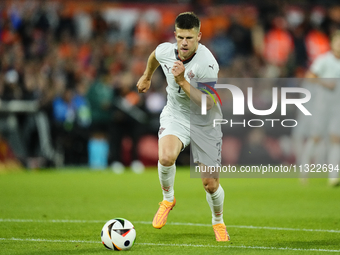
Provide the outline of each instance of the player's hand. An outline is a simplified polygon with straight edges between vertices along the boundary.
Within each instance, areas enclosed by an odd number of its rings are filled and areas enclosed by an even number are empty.
[[[182,82],[185,81],[184,75],[185,71],[185,68],[182,62],[180,61],[176,61],[173,66],[171,70],[171,71],[174,76],[175,80],[177,84],[181,85]]]
[[[151,79],[150,79],[144,75],[138,80],[140,81],[138,81],[136,86],[137,88],[139,93],[143,93],[147,92],[150,87],[151,83]]]

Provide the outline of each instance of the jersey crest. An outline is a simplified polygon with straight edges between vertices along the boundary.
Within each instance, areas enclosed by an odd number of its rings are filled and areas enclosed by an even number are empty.
[[[187,75],[190,80],[195,77],[195,75],[192,71],[191,69],[187,74]]]

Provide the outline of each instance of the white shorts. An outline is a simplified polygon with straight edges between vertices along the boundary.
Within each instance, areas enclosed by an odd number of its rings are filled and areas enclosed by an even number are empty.
[[[190,127],[180,122],[180,120],[176,119],[172,116],[167,116],[163,113],[160,118],[160,126],[158,134],[159,139],[167,135],[174,135],[179,138],[183,145],[183,149],[190,144]]]
[[[166,114],[161,114],[160,121],[160,126],[158,134],[159,139],[167,135],[173,135],[179,138],[183,145],[183,149],[191,143],[191,149],[193,157],[194,163],[201,163],[207,166],[221,166],[221,153],[222,141],[221,136],[215,137],[209,137],[200,135],[198,134],[202,132],[195,132],[186,122],[185,124],[178,119],[173,116]]]
[[[210,140],[204,139],[197,137],[197,139],[192,139],[191,142],[191,149],[193,157],[193,162],[196,163],[201,163],[207,166],[221,166],[221,157],[222,139],[214,139]]]

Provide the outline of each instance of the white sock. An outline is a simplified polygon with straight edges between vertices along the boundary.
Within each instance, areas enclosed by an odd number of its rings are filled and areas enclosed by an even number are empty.
[[[331,144],[330,150],[328,156],[328,164],[332,164],[333,165],[333,169],[339,168],[340,160],[340,144],[333,144],[335,143]],[[331,179],[340,177],[338,171],[331,171],[333,172],[329,172],[329,178]]]
[[[211,194],[207,192],[206,193],[206,198],[212,212],[212,223],[213,225],[221,223],[224,223],[223,218],[223,211],[224,195],[224,191],[221,185],[219,185],[219,186],[215,193]]]
[[[163,200],[166,200],[170,202],[173,202],[174,198],[174,187],[173,189],[174,184],[176,171],[176,167],[174,163],[172,166],[164,166],[159,163],[161,162],[158,162],[158,171],[160,183],[162,188],[163,196]]]

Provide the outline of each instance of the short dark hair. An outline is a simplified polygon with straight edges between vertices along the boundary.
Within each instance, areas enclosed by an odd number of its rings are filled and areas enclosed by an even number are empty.
[[[183,12],[178,15],[175,21],[175,28],[184,29],[190,29],[195,28],[198,30],[200,30],[200,21],[198,17],[192,12]]]

